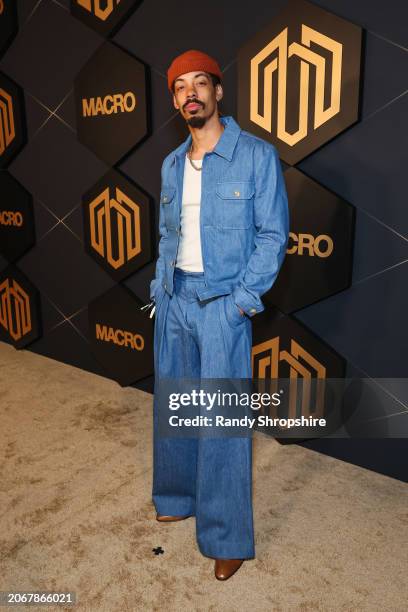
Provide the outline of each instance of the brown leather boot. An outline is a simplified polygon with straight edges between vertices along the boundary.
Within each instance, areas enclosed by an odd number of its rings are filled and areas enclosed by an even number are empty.
[[[244,560],[242,559],[215,559],[215,577],[219,580],[226,580],[232,576],[241,566]]]
[[[162,515],[156,514],[156,520],[160,522],[173,522],[183,520],[187,518],[192,515],[182,516],[178,516]]]

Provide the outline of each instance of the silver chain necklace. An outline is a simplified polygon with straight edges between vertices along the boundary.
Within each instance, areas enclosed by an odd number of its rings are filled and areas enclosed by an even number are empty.
[[[188,156],[190,163],[195,170],[200,171],[202,170],[202,167],[200,167],[196,166],[191,158],[192,150],[193,142],[189,150],[188,155]]]
[[[193,142],[192,142],[189,150],[187,155],[190,162],[190,163],[194,169],[198,171],[202,171],[202,167],[198,167],[196,166],[191,158],[192,150],[193,146]],[[225,129],[225,127],[224,126],[222,132],[223,133]]]

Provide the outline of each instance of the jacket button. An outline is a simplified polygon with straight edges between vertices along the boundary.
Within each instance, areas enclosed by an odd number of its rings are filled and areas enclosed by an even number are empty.
[[[164,196],[163,198],[163,202],[167,202],[167,198],[168,200],[167,196]]]
[[[164,288],[167,289],[167,285],[168,284],[164,283]]]
[[[257,312],[255,308],[251,308],[250,311],[251,314],[255,314]]]
[[[240,196],[240,192],[238,191],[234,191],[235,196],[239,197]]]

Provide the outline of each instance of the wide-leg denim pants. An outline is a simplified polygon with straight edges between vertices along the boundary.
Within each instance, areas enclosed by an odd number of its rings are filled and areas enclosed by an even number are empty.
[[[222,437],[172,438],[160,437],[158,431],[158,412],[169,407],[160,407],[156,391],[154,395],[153,444],[153,480],[152,497],[156,511],[163,515],[194,515],[196,519],[196,535],[199,548],[203,555],[214,558],[251,558],[255,557],[252,500],[252,437]],[[251,378],[252,323],[249,317],[240,313],[230,294],[200,301],[195,290],[205,287],[203,272],[189,272],[175,267],[174,278],[174,290],[171,297],[161,285],[156,292],[154,342],[155,390],[160,383],[160,378]]]

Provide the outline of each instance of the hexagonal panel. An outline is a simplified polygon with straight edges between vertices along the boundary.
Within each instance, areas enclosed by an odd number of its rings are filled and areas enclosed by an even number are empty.
[[[122,280],[152,260],[154,245],[153,229],[154,225],[153,210],[150,197],[134,184],[120,173],[112,169],[105,174],[83,197],[84,244],[86,252],[110,274],[117,281]]]
[[[13,0],[0,0],[0,54],[4,53],[11,43],[16,35],[18,30],[17,3]]]
[[[281,158],[292,166],[358,120],[359,88],[361,52],[361,28],[305,0],[292,0],[283,11],[279,13],[271,23],[246,43],[238,52],[238,120],[242,127],[277,146]]]
[[[141,303],[124,285],[117,285],[88,305],[88,313],[91,350],[97,361],[123,386],[128,385],[148,376],[152,375],[154,369],[153,354],[153,321],[140,309]]]
[[[39,292],[23,273],[12,264],[0,273],[0,340],[4,341],[15,346],[16,349],[24,348],[42,335],[40,300]]]
[[[77,135],[79,141],[90,149],[110,166],[114,165],[126,154],[144,139],[148,132],[148,124],[146,98],[146,76],[145,67],[140,61],[110,42],[105,42],[88,61],[75,79],[74,83]]]
[[[124,21],[140,5],[142,0],[71,0],[71,14],[96,31],[103,36],[112,35],[117,31]]]
[[[27,139],[26,121],[25,114],[24,95],[22,89],[11,79],[0,71],[0,167],[5,168],[18,153],[26,143]]]
[[[327,419],[327,428],[298,428],[303,438],[320,437],[336,430],[343,422],[342,404],[343,380],[345,375],[346,365],[344,358],[295,319],[280,312],[274,308],[264,310],[254,317],[252,344],[252,376],[257,392],[280,393],[281,405],[272,409],[273,416],[297,418],[302,416]],[[293,437],[288,431],[282,431],[282,438]],[[262,428],[265,434],[269,432]]]
[[[0,202],[0,252],[9,262],[13,262],[20,257],[35,244],[35,230],[32,197],[30,193],[7,171],[0,172],[0,192],[2,195]]]
[[[345,289],[351,284],[355,218],[355,208],[338,196],[306,176],[294,168],[288,168],[284,174],[288,196],[290,223],[290,232],[286,256],[273,287],[262,298],[266,304],[276,305],[283,312],[290,313]]]

